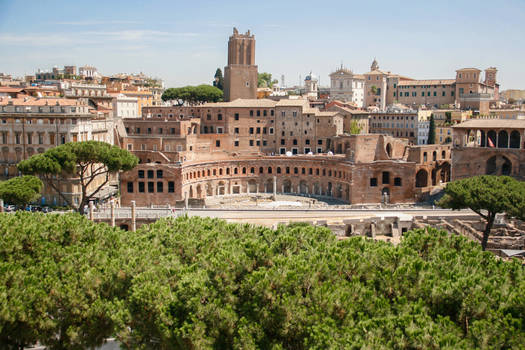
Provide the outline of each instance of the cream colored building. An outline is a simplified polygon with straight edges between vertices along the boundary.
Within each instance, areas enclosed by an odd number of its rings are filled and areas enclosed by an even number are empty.
[[[49,149],[68,142],[95,140],[117,145],[118,135],[124,132],[123,125],[113,118],[111,113],[105,113],[94,110],[79,100],[59,98],[44,98],[24,97],[14,98],[0,97],[0,139],[1,143],[0,166],[0,176],[4,179],[19,175],[15,164],[36,154],[42,153]],[[67,179],[60,182],[61,190],[73,203],[78,203],[81,194],[80,187],[74,179]],[[62,205],[63,201],[56,192],[50,188],[44,187],[41,200],[42,204]],[[97,185],[94,181],[93,186]]]
[[[345,102],[352,102],[358,107],[364,107],[364,93],[365,77],[362,75],[355,74],[350,70],[342,66],[330,74],[330,98],[333,100],[339,100]]]

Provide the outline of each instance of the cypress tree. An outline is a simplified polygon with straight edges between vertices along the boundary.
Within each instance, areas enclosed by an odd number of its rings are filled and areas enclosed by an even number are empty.
[[[434,117],[432,113],[430,117],[429,131],[427,144],[435,144],[435,140],[436,134]]]

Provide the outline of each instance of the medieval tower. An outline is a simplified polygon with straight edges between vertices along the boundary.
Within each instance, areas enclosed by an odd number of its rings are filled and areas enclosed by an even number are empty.
[[[233,33],[228,42],[228,64],[224,70],[225,74],[224,85],[224,101],[232,101],[239,98],[246,99],[257,99],[257,92],[258,72],[255,63],[255,40],[253,35],[250,35],[250,31],[244,34],[239,34],[235,27]]]

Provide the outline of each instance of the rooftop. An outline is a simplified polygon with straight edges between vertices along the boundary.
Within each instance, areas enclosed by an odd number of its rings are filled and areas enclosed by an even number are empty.
[[[511,128],[518,129],[525,129],[525,120],[521,120],[517,119],[516,120],[508,119],[472,119],[453,126],[453,128],[462,129],[488,128],[501,129],[507,129]]]

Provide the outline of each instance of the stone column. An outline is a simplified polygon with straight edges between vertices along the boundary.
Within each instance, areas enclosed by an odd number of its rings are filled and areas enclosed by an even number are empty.
[[[136,201],[132,200],[131,203],[131,231],[134,232],[136,231]]]
[[[3,213],[4,211],[4,203],[3,199],[0,199],[0,213]]]
[[[115,220],[116,222],[115,215],[115,201],[113,200],[112,199],[110,204],[111,206],[111,226],[114,227],[116,226]]]
[[[188,209],[188,194],[186,194],[184,200],[185,209]]]
[[[276,191],[277,183],[276,176],[273,176],[273,194],[275,198],[276,195]]]
[[[89,201],[89,220],[93,221],[94,219],[94,208],[93,201]]]

